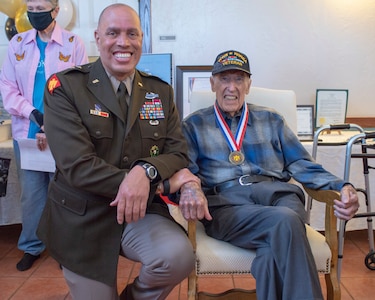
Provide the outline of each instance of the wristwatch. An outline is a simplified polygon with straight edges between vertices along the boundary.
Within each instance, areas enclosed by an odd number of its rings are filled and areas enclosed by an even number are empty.
[[[145,169],[146,175],[150,180],[151,181],[152,181],[157,177],[158,173],[155,167],[152,165],[148,163],[144,163],[140,165]]]

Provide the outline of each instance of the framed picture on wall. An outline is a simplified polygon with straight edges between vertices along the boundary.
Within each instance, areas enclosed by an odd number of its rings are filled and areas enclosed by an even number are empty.
[[[346,115],[347,111],[348,97],[348,90],[344,89],[317,89],[316,94],[316,127],[320,127],[324,125],[342,124],[345,123]]]
[[[297,134],[300,140],[312,140],[314,135],[314,105],[297,105]]]
[[[136,67],[139,70],[144,72],[148,74],[157,76],[168,83],[172,84],[172,53],[151,54],[143,53]]]
[[[211,75],[212,66],[206,65],[200,66],[176,66],[176,81],[175,85],[176,95],[176,103],[181,119],[187,116],[190,112],[190,96],[193,91],[202,91],[211,90],[210,81],[209,79]]]

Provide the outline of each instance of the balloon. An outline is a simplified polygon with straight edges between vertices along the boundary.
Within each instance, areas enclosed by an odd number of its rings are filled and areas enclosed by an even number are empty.
[[[73,6],[71,0],[60,0],[59,3],[59,8],[60,6],[59,12],[56,18],[56,20],[58,23],[62,28],[66,28],[70,23],[72,19],[73,15]]]
[[[12,18],[8,18],[6,21],[5,25],[5,29],[6,35],[9,41],[12,37],[18,33],[15,24],[15,20]]]
[[[0,0],[0,12],[2,12],[4,13],[11,18],[15,18],[16,13],[19,7],[24,3],[23,0]]]
[[[19,33],[22,32],[23,32],[33,28],[29,21],[27,14],[27,5],[25,4],[18,9],[15,18],[15,24],[16,28]]]

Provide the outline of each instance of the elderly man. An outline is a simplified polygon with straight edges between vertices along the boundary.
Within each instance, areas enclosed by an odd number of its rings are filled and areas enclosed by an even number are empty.
[[[273,110],[245,103],[245,95],[250,92],[251,75],[248,57],[238,51],[230,50],[219,54],[214,63],[210,80],[212,91],[216,93],[216,101],[214,105],[191,114],[183,122],[183,132],[188,142],[188,152],[190,161],[189,170],[201,179],[203,189],[208,201],[209,213],[205,212],[205,205],[195,205],[193,199],[179,203],[186,219],[207,216],[203,221],[207,234],[215,238],[226,241],[240,247],[256,250],[256,257],[252,265],[252,273],[256,279],[257,298],[263,300],[270,299],[323,299],[317,271],[305,231],[305,221],[304,194],[300,188],[287,182],[292,178],[311,188],[318,189],[332,189],[341,191],[341,199],[335,200],[335,213],[337,217],[346,220],[350,219],[358,209],[358,199],[355,189],[349,184],[331,174],[315,163],[280,115]]]

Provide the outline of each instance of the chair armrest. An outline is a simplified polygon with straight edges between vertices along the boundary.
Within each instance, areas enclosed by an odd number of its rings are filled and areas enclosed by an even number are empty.
[[[194,254],[196,251],[196,221],[189,220],[188,223],[188,237],[191,243],[194,250]]]
[[[194,268],[189,275],[188,280],[188,300],[194,300],[198,299],[197,294],[196,296],[197,290],[197,283],[196,264]],[[196,253],[197,244],[196,241],[196,221],[189,220],[188,223],[188,237],[192,245],[194,252],[195,255]]]
[[[338,199],[340,199],[340,194],[338,191],[330,190],[316,190],[308,188],[304,186],[303,187],[307,193],[309,195],[314,199],[320,202],[326,203],[327,205],[332,206],[333,206],[334,203],[333,200]]]
[[[307,194],[313,198],[313,199],[326,204],[325,219],[325,233],[334,235],[337,240],[337,219],[335,215],[334,214],[334,209],[333,207],[335,198],[336,199],[340,199],[340,193],[336,191],[332,190],[315,190],[308,188],[304,186],[304,188]]]
[[[332,252],[332,256],[331,273],[337,274],[338,254],[338,248],[337,225],[337,219],[334,213],[334,209],[333,207],[335,199],[340,199],[340,194],[338,191],[330,190],[315,190],[308,188],[304,186],[306,193],[313,198],[313,199],[326,204],[325,217],[325,231],[324,236],[325,234],[326,241],[330,248]]]

